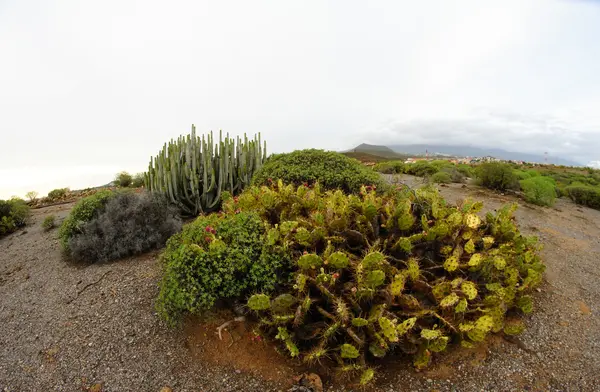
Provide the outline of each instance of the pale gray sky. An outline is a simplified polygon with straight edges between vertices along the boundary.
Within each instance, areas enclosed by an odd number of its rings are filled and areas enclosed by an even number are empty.
[[[67,186],[74,188],[107,183],[118,170],[141,171],[166,140],[188,132],[193,122],[201,132],[222,129],[233,134],[262,132],[272,153],[310,147],[343,150],[363,142],[390,144],[431,142],[469,143],[529,152],[549,152],[584,163],[600,159],[600,2],[571,0],[433,1],[162,1],[0,0],[0,198],[34,189],[44,193],[53,188]]]

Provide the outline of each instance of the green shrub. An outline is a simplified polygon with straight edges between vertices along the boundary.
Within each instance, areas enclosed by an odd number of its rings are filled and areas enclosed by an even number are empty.
[[[113,260],[145,252],[163,246],[168,238],[181,229],[181,220],[176,209],[170,205],[163,195],[144,193],[122,192],[110,197],[103,208],[89,221],[80,225],[78,232],[69,239],[68,248],[73,260],[92,262]]]
[[[166,267],[159,302],[167,314],[202,311],[219,299],[251,294],[247,306],[255,312],[264,335],[278,341],[291,356],[359,375],[363,383],[373,378],[373,370],[368,367],[376,358],[403,352],[414,356],[415,367],[426,367],[433,353],[444,351],[456,342],[471,348],[491,333],[513,334],[524,330],[518,314],[532,312],[531,292],[541,281],[544,267],[538,255],[536,239],[520,235],[512,217],[516,205],[502,207],[496,214],[487,213],[484,222],[476,215],[482,207],[481,203],[465,202],[457,207],[449,206],[433,188],[378,194],[363,187],[359,194],[348,195],[339,190],[323,192],[318,183],[313,187],[285,185],[280,181],[271,187],[251,187],[235,198],[226,198],[222,213],[202,217],[169,240],[164,256]],[[281,270],[268,264],[255,279],[271,278],[270,284],[248,283],[250,266],[261,264],[266,248]]]
[[[463,176],[471,178],[475,176],[474,168],[467,164],[458,164],[456,167],[456,168]]]
[[[42,223],[42,228],[46,231],[48,231],[55,227],[55,215],[51,215],[53,214],[46,216]]]
[[[169,322],[175,322],[183,312],[200,313],[210,308],[218,299],[237,298],[259,290],[270,291],[275,289],[278,283],[284,282],[290,266],[290,261],[281,242],[267,236],[263,222],[256,213],[233,213],[222,216],[214,214],[197,218],[194,222],[184,226],[183,231],[169,239],[162,257],[164,265],[164,275],[160,285],[160,292],[157,305],[159,311]]]
[[[47,196],[47,199],[52,202],[56,201],[60,201],[60,200],[65,198],[69,192],[69,188],[58,188],[49,192]]]
[[[144,177],[144,173],[137,173],[133,178],[131,186],[137,188],[143,187],[144,185],[145,180]]]
[[[432,165],[425,161],[418,161],[412,164],[408,164],[405,170],[407,174],[409,174],[421,177],[427,177],[432,175],[438,172],[438,168]]]
[[[509,189],[518,189],[519,184],[517,177],[514,172],[511,165],[504,163],[498,163],[494,162],[492,163],[484,163],[478,166],[476,170],[476,175],[481,185],[490,189],[501,191],[505,191]]]
[[[291,153],[272,155],[255,175],[252,182],[256,185],[265,185],[280,179],[287,183],[292,183],[296,185],[306,184],[311,185],[318,181],[324,189],[341,189],[346,192],[358,192],[362,185],[374,185],[381,189],[386,185],[382,178],[375,172],[363,165],[358,161],[336,152],[327,152],[322,150],[311,149],[295,151]]]
[[[69,253],[69,240],[75,235],[81,232],[81,228],[85,223],[90,221],[99,214],[109,200],[114,194],[111,190],[104,190],[79,200],[75,205],[68,216],[63,222],[59,230],[59,237],[62,247],[65,252]]]
[[[433,183],[443,183],[445,184],[453,182],[452,180],[452,176],[448,173],[444,171],[440,171],[440,172],[435,173],[430,177],[430,181]]]
[[[547,206],[551,206],[554,204],[556,196],[556,186],[554,181],[551,177],[536,176],[520,181],[520,185],[525,197],[526,201],[536,205]]]
[[[565,188],[566,193],[575,203],[587,206],[591,208],[598,209],[600,210],[600,188],[582,185],[572,185]]]
[[[434,160],[429,162],[430,165],[433,166],[439,170],[437,171],[440,171],[446,168],[450,168],[454,167],[454,164],[451,162],[447,160]]]
[[[378,163],[372,168],[377,172],[385,174],[397,174],[404,173],[405,167],[405,163],[398,161],[391,161]]]
[[[531,178],[531,174],[526,171],[520,170],[514,170],[514,173],[518,180],[525,180]]]
[[[133,179],[132,175],[125,171],[122,171],[115,176],[115,178],[114,182],[116,186],[123,187],[128,187],[132,185]]]
[[[13,198],[7,201],[3,200],[0,200],[0,236],[9,234],[26,225],[30,210],[28,205],[24,200],[17,198]]]

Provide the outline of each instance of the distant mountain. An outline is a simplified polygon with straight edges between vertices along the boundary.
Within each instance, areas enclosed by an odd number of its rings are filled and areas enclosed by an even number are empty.
[[[380,145],[372,145],[363,143],[350,150],[343,152],[348,153],[354,153],[367,154],[379,157],[387,158],[392,159],[405,159],[406,155],[397,153],[389,147]]]
[[[500,159],[507,160],[545,163],[545,156],[535,154],[507,151],[502,149],[490,148],[484,148],[460,145],[456,146],[444,145],[412,144],[414,145],[392,145],[388,147],[397,153],[413,155],[425,155],[427,150],[430,156],[436,155],[443,155],[461,157],[476,157],[491,156]],[[582,166],[582,164],[566,159],[549,155],[547,158],[547,162],[552,164],[572,166]]]

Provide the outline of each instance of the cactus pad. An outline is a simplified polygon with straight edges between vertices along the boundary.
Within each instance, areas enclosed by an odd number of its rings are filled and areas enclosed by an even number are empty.
[[[341,358],[349,359],[353,359],[357,358],[360,354],[359,355],[359,350],[354,346],[350,344],[343,344],[340,348],[341,355],[340,353]]]
[[[261,311],[266,310],[270,308],[271,304],[269,296],[268,296],[264,294],[256,294],[251,296],[248,300],[248,307],[252,310],[257,311]]]

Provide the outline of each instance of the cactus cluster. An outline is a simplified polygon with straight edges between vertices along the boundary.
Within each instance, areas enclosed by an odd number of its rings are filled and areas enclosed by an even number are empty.
[[[230,199],[223,206],[225,215],[247,210],[259,214],[264,221],[267,241],[285,251],[296,262],[290,284],[282,286],[274,293],[257,293],[249,298],[248,307],[254,312],[265,335],[274,337],[292,357],[337,368],[341,373],[356,374],[359,383],[366,384],[376,377],[371,361],[397,352],[412,355],[417,369],[429,365],[433,353],[441,352],[456,344],[472,347],[491,333],[517,334],[525,328],[519,316],[532,311],[531,289],[541,283],[544,266],[538,255],[539,246],[535,238],[521,236],[512,217],[516,205],[507,205],[494,214],[488,213],[483,220],[478,215],[482,207],[481,203],[466,201],[457,206],[449,206],[434,189],[400,190],[381,195],[363,187],[359,195],[347,195],[340,191],[322,192],[317,183],[314,187],[285,185],[280,182],[269,187],[251,187],[238,197]]]
[[[246,137],[233,139],[226,135],[224,139],[221,131],[219,137],[219,142],[215,145],[212,132],[207,135],[197,136],[195,128],[192,124],[192,133],[166,143],[156,157],[150,159],[148,170],[145,174],[145,185],[150,191],[164,193],[168,196],[170,200],[180,208],[184,215],[195,216],[199,214],[216,210],[220,204],[222,194],[226,191],[232,194],[239,193],[245,186],[249,184],[255,171],[261,167],[266,158],[266,142],[261,143],[260,133],[250,140]]]

